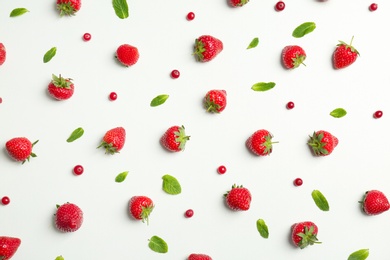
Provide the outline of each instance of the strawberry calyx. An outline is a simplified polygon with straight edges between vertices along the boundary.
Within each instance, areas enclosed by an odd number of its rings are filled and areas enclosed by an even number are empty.
[[[298,242],[298,246],[302,249],[310,245],[316,244],[320,244],[322,242],[319,242],[316,236],[316,234],[314,234],[314,226],[310,226],[310,227],[305,226],[304,231],[297,234],[295,234],[301,238],[301,239],[299,243]]]
[[[296,54],[295,58],[292,58],[293,67],[296,68],[300,66],[301,64],[305,66],[306,66],[304,62],[305,58],[306,60],[306,55],[302,55]]]
[[[38,156],[34,153],[32,151],[29,156],[23,161],[22,162],[23,165],[27,160],[29,162],[31,157],[34,158]],[[38,143],[39,140],[36,140],[36,141],[32,143],[32,147],[34,147],[35,144]]]
[[[325,147],[327,143],[321,141],[323,140],[324,134],[322,133],[318,133],[318,135],[315,131],[312,136],[308,136],[310,137],[309,143],[308,141],[309,146],[311,146],[315,155],[326,155],[329,153],[327,149],[323,148]]]
[[[56,75],[52,74],[52,82],[55,87],[64,88],[70,89],[72,84],[74,84],[70,81],[73,79],[67,79],[63,78],[60,74],[58,77]]]
[[[102,141],[100,145],[96,148],[101,148],[102,146],[105,150],[106,155],[107,154],[111,154],[112,155],[116,153],[120,153],[119,152],[115,146],[114,147],[113,143],[108,143],[104,141]]]
[[[231,190],[234,189],[239,188],[243,188],[243,185],[239,185],[233,184],[232,187],[232,189],[228,191],[224,194],[224,197],[227,197]]]
[[[196,55],[197,60],[202,61],[204,59],[204,55],[202,54],[206,51],[205,46],[205,44],[201,41],[197,39],[195,41],[195,50],[193,54]]]
[[[356,55],[360,55],[360,54],[357,49],[352,46],[352,41],[353,43],[354,35],[351,40],[350,44],[348,44],[343,41],[339,41],[340,43],[336,45],[339,46],[343,46],[347,49],[350,49],[351,51],[352,52],[358,54]]]
[[[149,217],[152,212],[154,208],[154,205],[149,205],[151,206],[145,206],[147,207],[142,206],[142,211],[140,215],[140,217],[142,220],[142,222],[146,222],[148,226],[149,222]]]
[[[269,133],[266,137],[265,135],[265,140],[262,145],[265,147],[263,154],[265,155],[269,155],[272,151],[273,145],[275,143],[278,143],[278,141],[274,141],[273,143],[272,138],[274,137],[270,134]]]
[[[212,100],[211,99],[209,95],[206,97],[205,104],[206,108],[206,112],[215,113],[219,113],[219,111],[221,107],[221,106]]]
[[[65,2],[67,3],[63,3],[57,4],[57,10],[60,11],[60,16],[66,16],[64,15],[70,16],[74,16],[77,11],[73,6],[71,2]]]
[[[174,133],[176,137],[175,140],[178,144],[179,142],[179,148],[180,150],[184,150],[186,142],[187,141],[190,139],[190,136],[188,136],[185,134],[185,130],[184,126],[182,126],[177,129],[179,130],[174,132]]]

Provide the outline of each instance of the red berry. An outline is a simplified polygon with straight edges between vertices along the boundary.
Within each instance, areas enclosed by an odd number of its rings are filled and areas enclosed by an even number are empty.
[[[219,174],[223,174],[226,173],[226,167],[222,165],[218,167],[217,171]]]
[[[294,103],[290,101],[291,102],[288,102],[286,106],[288,110],[289,109],[293,109],[295,106],[295,104]]]
[[[373,3],[369,6],[369,10],[372,11],[376,11],[378,7],[379,6],[375,3]]]
[[[76,165],[73,170],[74,174],[79,175],[83,174],[84,170],[83,166],[79,165]]]
[[[374,116],[374,118],[378,119],[382,117],[383,116],[383,112],[379,110],[375,112],[373,116]]]
[[[276,11],[281,11],[285,9],[285,3],[282,1],[280,1],[276,3],[275,7]]]
[[[187,15],[187,20],[191,21],[192,20],[195,18],[195,14],[193,12],[189,12]]]
[[[91,34],[89,33],[85,33],[83,36],[84,41],[88,41],[91,40]]]
[[[8,205],[10,202],[10,201],[9,197],[5,196],[1,199],[1,203],[4,205]]]
[[[294,181],[294,185],[297,186],[301,186],[303,184],[303,180],[300,178],[296,178]]]
[[[190,218],[194,215],[194,211],[192,209],[188,209],[185,213],[185,217]]]
[[[115,92],[111,92],[109,95],[109,100],[114,101],[117,99],[117,94]]]
[[[172,78],[176,79],[180,77],[180,72],[179,71],[175,69],[176,70],[172,70],[171,75]]]
[[[0,105],[2,102],[2,98],[0,96]]]

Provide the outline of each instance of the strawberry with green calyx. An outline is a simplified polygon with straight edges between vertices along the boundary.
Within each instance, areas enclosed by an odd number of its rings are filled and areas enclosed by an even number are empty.
[[[120,151],[124,146],[126,138],[126,132],[124,128],[122,127],[118,127],[111,129],[106,132],[101,143],[97,148],[103,147],[104,148],[106,152],[104,153],[108,154],[112,154],[110,155],[121,152]]]
[[[83,222],[83,212],[76,204],[70,203],[66,203],[62,205],[57,205],[57,210],[55,214],[55,225],[58,230],[64,232],[74,232],[78,230],[81,226]]]
[[[57,77],[56,75],[52,74],[52,80],[48,86],[48,92],[50,96],[57,100],[66,100],[72,97],[74,93],[74,85],[71,78],[64,78],[60,75]]]
[[[352,37],[350,45],[342,41],[338,41],[340,42],[337,46],[333,54],[333,65],[335,69],[341,69],[349,66],[355,62],[359,54],[359,53],[352,45],[353,37]]]
[[[169,151],[174,152],[184,151],[186,143],[189,139],[191,137],[186,135],[184,126],[180,126],[182,127],[176,125],[169,128],[166,131],[160,139],[160,142],[163,147]]]
[[[365,193],[363,197],[362,201],[360,201],[363,212],[364,212],[368,215],[377,215],[389,210],[390,206],[389,202],[387,198],[384,193],[378,190],[370,190]]]
[[[0,66],[5,62],[6,58],[6,50],[4,45],[2,44],[4,43],[0,43]]]
[[[229,4],[233,7],[241,7],[248,3],[250,1],[248,0],[228,0]]]
[[[154,206],[153,202],[149,197],[145,196],[134,196],[130,199],[129,204],[129,212],[131,216],[137,220],[142,220],[142,222],[146,222],[148,225],[149,221],[149,217],[152,212],[154,208]]]
[[[0,236],[0,260],[7,260],[12,258],[18,249],[21,243],[21,241],[19,238],[6,236]]]
[[[206,94],[204,98],[204,105],[206,109],[207,112],[212,113],[219,113],[223,111],[226,107],[227,102],[226,97],[226,91],[224,90],[211,90],[206,93]]]
[[[235,184],[230,188],[232,189],[224,194],[226,204],[231,210],[238,211],[245,211],[249,210],[252,198],[250,191],[246,188],[241,185],[239,186]]]
[[[312,149],[313,153],[317,156],[326,156],[331,154],[336,146],[338,145],[338,138],[334,136],[330,133],[328,131],[320,130],[319,131],[315,131],[311,137],[310,135],[310,141],[309,139],[308,144]]]
[[[13,138],[6,142],[6,145],[5,145],[7,153],[11,156],[10,157],[17,161],[22,162],[22,164],[30,160],[30,157],[37,157],[35,153],[32,152],[33,147],[38,141],[38,140],[33,143],[30,142],[28,138],[22,137],[15,137],[17,138]]]
[[[212,36],[208,35],[202,35],[195,40],[194,53],[195,56],[198,61],[202,62],[206,62],[210,61],[216,57],[223,49],[223,45],[222,41]]]
[[[272,152],[273,144],[279,142],[273,142],[272,140],[273,136],[269,131],[264,129],[260,129],[255,132],[247,139],[246,144],[247,148],[256,155],[259,156],[263,156],[270,155]]]
[[[285,46],[282,51],[282,62],[285,68],[288,69],[293,69],[299,67],[301,64],[306,65],[302,62],[304,62],[306,58],[306,54],[302,47],[295,45],[288,45],[290,46]]]
[[[81,0],[57,0],[56,7],[57,5],[57,9],[60,13],[60,16],[72,16],[74,15],[80,10],[81,6]]]
[[[306,248],[307,246],[322,243],[318,241],[317,236],[318,232],[318,228],[316,224],[310,221],[303,221],[305,222],[301,222],[293,224],[291,230],[291,238],[294,245],[302,249]]]

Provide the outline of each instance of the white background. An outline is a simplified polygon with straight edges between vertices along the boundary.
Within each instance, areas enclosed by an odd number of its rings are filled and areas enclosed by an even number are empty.
[[[7,60],[0,68],[0,140],[2,148],[0,155],[0,196],[10,196],[11,204],[0,207],[0,235],[20,237],[23,242],[13,259],[52,259],[61,254],[67,259],[185,259],[191,253],[207,253],[215,259],[262,259],[269,260],[292,259],[347,259],[350,253],[362,248],[370,248],[370,259],[390,259],[387,236],[390,231],[389,212],[376,216],[366,216],[361,211],[358,203],[366,190],[377,189],[390,195],[389,168],[389,112],[388,33],[389,1],[380,1],[376,12],[369,12],[370,1],[352,0],[319,2],[315,0],[285,1],[287,7],[281,13],[274,10],[275,0],[251,1],[242,8],[230,8],[224,0],[204,1],[194,0],[128,1],[131,16],[123,21],[116,16],[110,1],[83,1],[81,10],[73,17],[59,17],[53,1],[0,0],[0,40],[7,48]],[[81,207],[85,216],[83,225],[76,233],[59,233],[53,225],[54,205],[72,201]],[[318,224],[320,244],[301,250],[292,246],[289,239],[291,225],[307,219]],[[211,34],[224,42],[224,49],[215,60],[208,63],[197,63],[192,55],[194,39],[204,34]],[[40,139],[33,151],[39,156],[22,165],[10,159],[3,148],[7,140],[23,135],[33,141]],[[329,157],[313,157],[306,143],[313,131],[324,129],[339,138],[339,145]],[[159,145],[159,138],[171,125],[184,125],[191,139],[182,153],[168,153]],[[253,199],[249,212],[232,212],[224,205],[223,194],[235,183],[244,185],[251,191]],[[266,129],[273,133],[276,143],[269,157],[254,157],[245,147],[245,140],[257,129]],[[334,70],[330,59],[338,40],[349,42],[352,37],[360,55],[354,65],[342,70]],[[127,201],[134,195],[150,196],[156,205],[148,225],[131,219],[127,212]],[[69,101],[55,101],[47,95],[46,89],[53,73],[72,78],[75,84],[75,94]],[[106,131],[121,125],[127,130],[126,145],[119,155],[106,155],[102,149],[96,149]],[[306,65],[291,71],[284,70],[280,62],[280,54],[283,47],[292,44],[302,45],[307,54]],[[207,114],[202,106],[202,98],[209,89],[226,89],[228,97],[228,107],[220,114]],[[120,66],[114,59],[116,48],[123,43],[134,45],[140,50],[140,61],[130,69]],[[174,175],[182,184],[182,194],[174,196],[164,193],[161,187],[163,174]],[[155,253],[148,248],[148,239],[155,235],[160,236],[170,245],[168,254]],[[315,31],[298,40],[290,35],[299,24],[309,21],[317,23]],[[330,211],[324,212],[318,209],[311,198],[313,189],[319,189],[329,201]],[[275,88],[267,92],[255,92],[250,89],[255,82],[276,82]],[[256,228],[256,221],[261,217],[268,225],[270,235],[268,239],[261,238]],[[85,135],[73,143],[65,142],[71,132],[78,127],[84,127]],[[149,107],[150,101],[159,94],[170,94],[168,101],[159,107]],[[331,110],[341,106],[349,113],[343,118],[337,119],[329,116]],[[55,45],[58,54],[48,63],[42,63],[44,53]],[[27,8],[30,12],[19,17],[9,18],[10,11],[19,7]],[[115,183],[115,175],[129,170],[128,178],[122,183]],[[82,176],[72,175],[72,168],[78,164],[83,165],[85,170]],[[259,37],[259,47],[246,50],[253,37]],[[216,168],[223,163],[227,168],[226,175],[217,175]],[[181,78],[173,80],[169,75],[172,69],[180,70]],[[118,101],[110,102],[107,97],[112,90],[118,93]],[[189,207],[196,213],[190,220],[182,216]],[[296,188],[292,182],[297,176],[303,179],[304,185]],[[380,119],[373,119],[372,114],[381,109],[385,115]],[[84,43],[82,35],[86,32],[92,33],[92,40]],[[187,21],[186,16],[191,10],[196,14],[195,20]],[[284,107],[289,100],[297,105],[292,111]]]

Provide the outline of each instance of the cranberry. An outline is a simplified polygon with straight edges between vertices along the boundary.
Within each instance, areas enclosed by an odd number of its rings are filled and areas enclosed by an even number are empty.
[[[294,102],[290,101],[291,102],[288,102],[286,106],[288,110],[289,109],[293,109],[295,106]]]
[[[73,170],[74,174],[79,175],[83,174],[84,170],[83,166],[79,165],[76,165]]]
[[[117,99],[117,94],[115,92],[111,92],[109,95],[109,100],[114,101]]]
[[[373,117],[377,119],[381,118],[383,116],[383,112],[379,110],[374,113]]]
[[[194,215],[194,211],[192,209],[188,209],[185,213],[185,217],[190,218]]]
[[[172,70],[171,75],[172,78],[176,79],[180,77],[180,72],[179,71],[175,69],[176,70]]]
[[[0,96],[0,105],[2,102],[2,98]]]
[[[9,197],[5,196],[1,199],[1,203],[4,205],[8,205],[10,202],[10,201]]]
[[[223,174],[226,173],[226,167],[222,165],[218,167],[217,171],[219,174]]]
[[[369,6],[369,10],[372,11],[376,11],[378,7],[379,6],[375,3],[373,3]]]
[[[275,8],[276,11],[283,11],[285,8],[285,3],[282,1],[280,1],[276,3]]]
[[[89,33],[85,33],[83,36],[84,41],[90,41],[91,39],[91,34]]]
[[[294,185],[296,186],[300,186],[304,183],[303,182],[301,178],[296,178],[294,181]]]
[[[194,20],[195,16],[196,15],[192,12],[189,12],[186,17],[188,19],[186,20],[192,21],[190,20]]]

